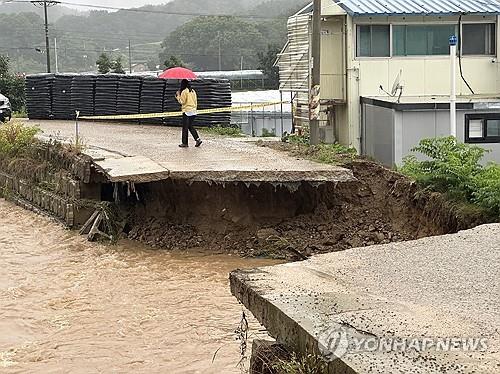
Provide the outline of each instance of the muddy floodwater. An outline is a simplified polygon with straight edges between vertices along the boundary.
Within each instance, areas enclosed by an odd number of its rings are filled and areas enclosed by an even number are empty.
[[[176,253],[152,250],[133,242],[122,242],[115,246],[107,246],[89,243],[50,220],[0,200],[0,373],[242,373],[238,366],[240,346],[233,333],[240,321],[242,308],[230,294],[228,284],[228,272],[236,268],[244,268],[273,264],[271,261],[242,259],[225,255],[210,255],[199,253]],[[250,318],[250,334],[264,335],[258,323]]]

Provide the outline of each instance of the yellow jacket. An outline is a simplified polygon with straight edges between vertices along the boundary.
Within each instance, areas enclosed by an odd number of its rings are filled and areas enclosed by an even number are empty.
[[[193,90],[191,91],[187,88],[181,92],[180,95],[176,96],[177,101],[181,104],[183,113],[191,112],[195,112],[197,109],[197,95],[195,91]]]

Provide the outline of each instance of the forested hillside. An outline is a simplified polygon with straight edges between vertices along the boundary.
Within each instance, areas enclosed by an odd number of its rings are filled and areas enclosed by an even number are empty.
[[[128,66],[128,49],[129,39],[132,46],[132,63],[146,63],[151,67],[162,64],[170,55],[176,55],[197,69],[206,70],[218,67],[218,50],[220,37],[223,69],[239,68],[242,56],[245,68],[257,68],[257,53],[270,44],[283,44],[286,39],[286,17],[305,4],[308,0],[211,0],[175,0],[160,6],[147,6],[135,9],[112,12],[93,10],[84,13],[60,15],[69,11],[59,5],[49,8],[51,51],[54,55],[54,38],[57,38],[59,71],[94,71],[97,57],[105,51],[113,58],[122,57],[124,65]],[[7,15],[5,7],[20,4],[1,4],[0,9],[0,54],[9,55],[12,70],[16,72],[43,72],[45,68],[45,47],[43,29],[43,21],[35,7],[29,8],[30,4],[22,4],[20,9],[33,11]],[[234,17],[206,17],[210,15],[231,15]]]

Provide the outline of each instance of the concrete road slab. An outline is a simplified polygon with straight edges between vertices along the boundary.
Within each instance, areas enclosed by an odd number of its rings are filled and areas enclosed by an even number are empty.
[[[143,183],[167,179],[169,176],[169,171],[155,162],[143,156],[134,156],[132,157],[124,157],[118,158],[112,157],[93,161],[96,165],[107,177],[110,182],[124,182],[128,181],[138,183]]]
[[[408,242],[361,248],[317,256],[305,261],[246,271],[236,271],[231,274],[232,293],[255,315],[273,336],[299,350],[329,356],[331,373],[500,373],[500,224],[492,224],[454,234]]]
[[[230,181],[284,183],[306,181],[310,182],[345,181],[354,179],[351,171],[340,167],[316,163],[311,161],[295,158],[269,148],[256,146],[245,138],[228,138],[212,136],[201,133],[204,141],[200,148],[194,148],[194,141],[190,139],[191,147],[184,149],[179,148],[181,129],[161,126],[142,125],[130,123],[94,122],[79,122],[79,135],[85,144],[133,156],[144,156],[168,169],[172,178],[186,179],[196,181],[232,182]],[[45,135],[67,139],[74,137],[76,125],[71,121],[45,121],[33,120],[26,123],[40,126]]]

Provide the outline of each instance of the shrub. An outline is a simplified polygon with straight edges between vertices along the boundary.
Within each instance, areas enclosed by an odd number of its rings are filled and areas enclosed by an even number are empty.
[[[26,126],[23,124],[14,120],[4,125],[0,126],[0,155],[5,156],[16,156],[24,154],[27,150],[35,141],[35,136],[40,130],[39,128]]]
[[[297,354],[293,353],[290,361],[279,360],[281,361],[273,366],[273,368],[277,373],[282,374],[320,374],[326,372],[327,366],[325,362],[320,357],[309,354],[300,358]]]
[[[422,186],[434,191],[445,193],[450,197],[461,202],[471,203],[484,209],[495,217],[500,219],[500,164],[491,163],[484,167],[480,163],[484,155],[488,151],[476,146],[457,143],[456,139],[452,137],[428,139],[423,140],[413,149],[427,157],[422,162],[412,155],[405,158],[401,172],[414,179]]]
[[[492,163],[480,171],[474,178],[474,186],[475,188],[472,194],[472,201],[478,205],[487,209],[500,218],[500,165]]]
[[[472,197],[472,193],[474,189],[474,176],[482,169],[480,162],[486,151],[481,147],[458,143],[454,137],[446,137],[444,138],[424,139],[411,151],[420,153],[426,156],[426,160],[420,161],[413,155],[406,157],[401,172],[411,177],[423,186],[435,191],[447,193],[456,198],[468,200]]]
[[[262,133],[261,137],[275,137],[276,135],[275,131],[273,130],[271,130],[271,131],[265,128],[262,129]]]

